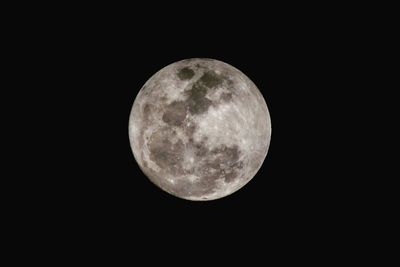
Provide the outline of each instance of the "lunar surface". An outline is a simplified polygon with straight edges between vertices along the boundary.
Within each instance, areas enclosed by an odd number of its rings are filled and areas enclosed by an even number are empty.
[[[270,116],[265,100],[256,86],[245,74],[228,64],[217,60],[196,58],[176,62],[165,67],[152,76],[141,89],[134,102],[129,119],[129,135],[131,147],[135,158],[141,169],[152,182],[163,190],[175,196],[189,200],[212,200],[224,197],[238,190],[251,180],[260,168],[266,156],[270,142],[271,130]]]

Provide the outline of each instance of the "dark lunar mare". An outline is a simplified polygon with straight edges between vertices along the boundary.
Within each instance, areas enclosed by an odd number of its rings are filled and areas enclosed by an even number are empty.
[[[179,70],[177,74],[180,79],[183,80],[190,80],[195,74],[195,72],[191,69],[188,67],[184,67]]]

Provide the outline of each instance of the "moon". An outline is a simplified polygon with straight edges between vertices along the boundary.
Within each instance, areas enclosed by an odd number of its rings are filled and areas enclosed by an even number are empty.
[[[143,173],[158,187],[176,197],[196,201],[215,200],[234,193],[248,183],[257,173],[267,155],[271,136],[271,122],[268,108],[263,96],[253,82],[243,73],[229,64],[213,59],[193,58],[179,61],[166,66],[152,76],[144,85],[135,98],[129,119],[129,138],[134,157]]]

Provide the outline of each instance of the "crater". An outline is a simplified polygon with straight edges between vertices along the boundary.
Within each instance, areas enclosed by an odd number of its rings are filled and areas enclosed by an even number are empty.
[[[184,149],[184,144],[179,138],[176,143],[172,143],[170,137],[174,135],[174,131],[164,129],[156,132],[152,135],[150,139],[148,144],[150,153],[149,155],[150,159],[158,165],[162,169],[166,170],[166,172],[175,175],[182,174],[182,157]]]
[[[224,174],[224,180],[226,183],[230,183],[234,181],[235,180],[237,176],[237,172],[233,171],[224,171],[223,176]]]
[[[200,99],[204,98],[207,92],[207,88],[203,86],[197,82],[193,84],[190,90],[186,91],[187,94],[189,98],[195,101],[202,100]]]
[[[209,99],[205,97],[205,96],[207,92],[207,88],[201,85],[196,82],[191,88],[190,90],[186,91],[186,93],[188,96],[187,102],[188,104],[189,110],[191,114],[199,114],[203,113],[208,110],[212,103]]]
[[[193,197],[199,197],[213,193],[216,189],[217,187],[217,183],[215,180],[211,180],[207,181],[207,180],[202,179],[198,182],[192,183],[191,181],[187,180],[180,180],[172,190],[174,194],[188,198]]]
[[[190,80],[195,74],[195,72],[191,69],[187,67],[183,67],[185,68],[180,69],[177,74],[179,78],[179,79],[184,80]]]
[[[204,73],[199,80],[203,85],[209,88],[213,88],[223,83],[224,79],[224,77],[212,71],[208,71]]]
[[[191,114],[201,114],[207,111],[209,107],[210,107],[212,103],[209,99],[205,98],[203,98],[201,99],[196,101],[192,100],[189,101],[189,110]]]
[[[207,158],[206,157],[205,170],[207,170],[204,175],[213,177],[215,179],[224,178],[225,182],[232,182],[237,176],[237,170],[243,167],[243,163],[239,160],[240,156],[240,152],[237,146],[229,147],[225,145],[221,145],[221,146],[217,148],[210,151],[211,156]],[[209,170],[213,170],[210,174]]]
[[[152,108],[150,104],[146,103],[143,108],[143,113],[142,111],[143,117],[143,121],[147,122],[145,121],[149,120],[150,114],[152,112]]]
[[[193,153],[195,156],[197,161],[201,161],[203,157],[207,155],[208,152],[209,154],[209,149],[208,149],[203,141],[199,142],[194,141],[192,137],[189,137],[187,145],[187,149],[193,151]]]
[[[229,102],[232,98],[232,94],[230,93],[224,93],[226,92],[222,93],[220,98],[221,98],[222,101]]]
[[[235,145],[231,147],[229,147],[225,145],[222,145],[216,148],[211,151],[212,153],[217,155],[221,158],[222,157],[230,162],[232,161],[236,161],[239,157],[239,153],[240,153],[237,145]]]
[[[178,101],[174,101],[166,107],[166,110],[162,117],[162,120],[166,123],[172,126],[181,126],[183,123],[186,117],[186,108],[184,102]]]

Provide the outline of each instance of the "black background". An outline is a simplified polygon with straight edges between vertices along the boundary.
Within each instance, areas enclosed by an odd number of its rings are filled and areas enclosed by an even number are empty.
[[[297,12],[295,6],[281,10],[259,7],[237,7],[233,10],[214,6],[211,10],[203,7],[196,12],[170,12],[150,13],[147,8],[135,7],[129,14],[93,9],[77,10],[66,15],[54,14],[52,19],[44,19],[41,27],[35,27],[34,39],[46,55],[46,76],[50,77],[45,86],[46,104],[43,112],[46,116],[46,134],[42,137],[48,146],[39,148],[48,157],[43,165],[43,189],[46,193],[43,199],[55,221],[68,225],[64,232],[84,238],[98,240],[120,236],[123,242],[132,242],[144,233],[148,243],[166,246],[172,239],[182,244],[205,241],[215,245],[228,242],[235,246],[249,246],[248,239],[255,243],[271,239],[276,240],[277,246],[287,238],[299,237],[298,241],[310,234],[328,229],[331,235],[339,234],[342,221],[336,214],[354,212],[347,206],[348,194],[353,185],[345,178],[349,175],[340,167],[350,163],[342,156],[348,152],[341,150],[346,121],[339,121],[342,110],[347,104],[344,99],[349,96],[343,81],[347,75],[348,62],[343,62],[343,51],[353,49],[352,45],[335,36],[349,34],[339,29],[336,21],[325,18],[326,13],[307,15]],[[139,169],[130,147],[128,135],[128,120],[133,102],[142,85],[158,70],[176,61],[195,57],[213,58],[228,63],[242,71],[257,85],[267,102],[272,122],[272,138],[267,156],[257,175],[243,188],[230,196],[215,201],[195,202],[179,199],[168,194],[154,186]]]
[[[132,256],[128,261],[141,263],[136,259],[149,251],[145,264],[159,259],[165,264],[215,263],[214,256],[237,263],[244,258],[247,265],[253,266],[252,259],[267,261],[277,257],[279,262],[307,260],[318,261],[317,256],[330,260],[354,254],[355,249],[371,245],[370,229],[380,229],[373,223],[382,217],[371,213],[371,209],[381,210],[389,201],[382,206],[377,200],[386,189],[376,188],[377,181],[387,177],[374,161],[387,153],[372,153],[373,147],[381,147],[387,133],[378,127],[386,115],[380,116],[376,104],[383,103],[389,110],[397,105],[386,105],[387,97],[376,99],[385,79],[378,76],[375,68],[386,66],[373,60],[394,57],[386,49],[385,37],[394,38],[391,29],[376,22],[395,25],[389,16],[382,20],[375,13],[376,6],[290,3],[277,7],[266,3],[234,2],[227,3],[187,2],[176,5],[169,2],[134,3],[124,6],[97,3],[90,5],[18,3],[14,10],[3,9],[10,18],[4,18],[4,44],[9,45],[2,51],[13,60],[5,63],[4,77],[12,82],[3,90],[16,95],[15,99],[3,98],[3,102],[12,104],[3,113],[12,125],[1,130],[14,138],[2,140],[12,148],[6,153],[4,182],[11,181],[12,187],[3,186],[4,204],[12,212],[4,217],[17,229],[3,228],[13,236],[7,247],[13,249],[13,244],[28,248],[12,259],[55,258],[59,260],[73,260],[77,256],[86,256],[87,261],[109,258],[111,262]],[[265,98],[271,115],[272,135],[268,154],[259,172],[247,185],[235,193],[217,201],[193,202],[173,197],[154,186],[143,174],[135,161],[129,144],[128,121],[133,102],[141,87],[156,71],[176,61],[193,57],[212,58],[226,62],[241,70],[256,84]],[[377,129],[385,134],[383,138],[376,138]],[[384,72],[386,76],[394,73],[392,69]],[[380,50],[375,44],[380,42],[384,45]],[[7,163],[15,159],[15,165]]]

